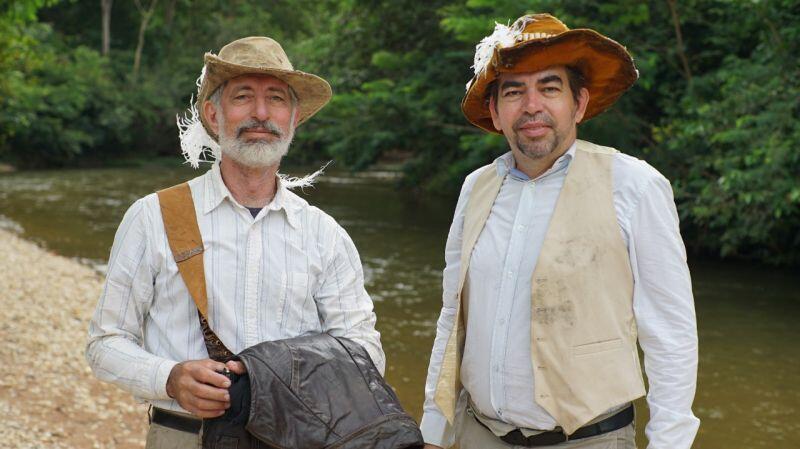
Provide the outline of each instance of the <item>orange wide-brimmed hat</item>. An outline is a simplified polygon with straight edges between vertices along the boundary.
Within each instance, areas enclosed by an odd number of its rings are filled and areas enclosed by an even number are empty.
[[[570,66],[579,70],[586,80],[586,87],[590,97],[584,117],[584,121],[608,109],[639,77],[630,54],[621,44],[590,29],[570,29],[558,19],[548,14],[533,14],[520,17],[509,27],[498,23],[493,34],[483,39],[476,48],[475,63],[475,75],[467,85],[467,90],[461,106],[466,118],[473,124],[489,132],[502,133],[494,128],[489,109],[487,87],[502,73],[538,72],[552,66]]]

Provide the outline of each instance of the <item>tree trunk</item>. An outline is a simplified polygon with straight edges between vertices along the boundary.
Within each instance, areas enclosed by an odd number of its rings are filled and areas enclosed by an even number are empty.
[[[101,0],[102,24],[102,56],[108,56],[110,51],[110,32],[111,12],[113,0]]]
[[[174,17],[175,9],[177,0],[172,0],[167,4],[165,12],[164,20],[166,27],[171,27]]]
[[[152,0],[148,9],[144,9],[139,0],[136,0],[135,3],[140,12],[141,16],[140,28],[139,28],[137,48],[136,47],[132,77],[134,82],[137,80],[141,61],[141,56],[144,44],[146,30],[149,22],[155,10],[158,0]]]
[[[677,10],[676,1],[674,0],[666,0],[670,10],[674,29],[677,41],[677,47],[678,55],[681,61],[683,70],[683,75],[689,83],[692,79],[692,74],[690,69],[685,51],[680,25],[680,21]]]

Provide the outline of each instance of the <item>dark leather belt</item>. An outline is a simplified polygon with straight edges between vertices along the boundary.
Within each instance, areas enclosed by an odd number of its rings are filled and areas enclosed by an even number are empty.
[[[198,434],[202,426],[202,420],[199,418],[192,418],[183,416],[157,408],[153,407],[151,413],[151,422],[170,428],[181,431],[191,433]]]
[[[518,428],[499,438],[510,445],[529,447],[549,446],[568,441],[592,437],[623,428],[630,424],[634,419],[634,406],[632,405],[610,417],[595,423],[579,428],[572,434],[568,436],[561,431],[554,430],[526,437]],[[477,422],[486,428],[486,425],[476,418]]]

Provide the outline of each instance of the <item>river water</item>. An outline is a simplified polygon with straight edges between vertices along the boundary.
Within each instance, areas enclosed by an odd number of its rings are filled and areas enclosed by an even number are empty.
[[[702,424],[694,447],[711,449],[734,448],[800,448],[800,278],[797,271],[736,263],[691,261],[700,340],[700,362],[698,386],[694,409]],[[322,177],[316,187],[299,193],[334,217],[349,232],[358,247],[364,265],[368,289],[374,301],[388,362],[387,378],[410,413],[419,419],[428,359],[440,306],[444,245],[455,201],[438,197],[416,198],[394,189],[389,174],[376,172],[356,175],[333,171]],[[199,174],[187,168],[146,167],[142,168],[24,172],[0,174],[0,226],[10,228],[60,254],[79,259],[102,270],[119,221],[130,203],[149,192],[181,182]],[[642,429],[647,419],[646,404],[641,400],[637,402],[637,423],[639,447],[646,447]],[[288,170],[293,174],[304,174],[303,170]]]

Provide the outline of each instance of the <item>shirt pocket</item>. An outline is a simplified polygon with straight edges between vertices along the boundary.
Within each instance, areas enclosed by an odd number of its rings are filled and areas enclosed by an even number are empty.
[[[573,346],[572,351],[574,357],[590,356],[595,354],[602,353],[619,349],[622,345],[622,341],[619,337],[618,338],[612,339],[582,344]]]
[[[280,330],[282,338],[290,338],[310,333],[321,332],[321,325],[316,303],[313,294],[311,278],[307,273],[293,272],[284,272],[281,276],[279,295],[281,307],[280,314]]]

